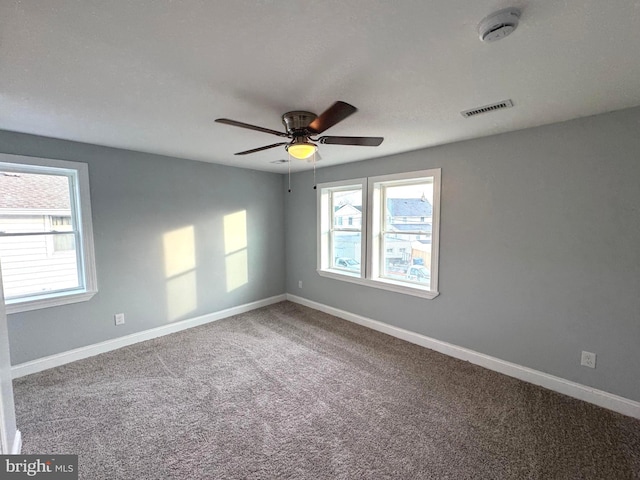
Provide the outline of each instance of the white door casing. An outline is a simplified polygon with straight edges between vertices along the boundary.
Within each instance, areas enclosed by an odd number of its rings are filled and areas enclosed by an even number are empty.
[[[7,318],[2,285],[2,277],[0,269],[0,454],[20,454],[20,434],[16,427],[16,422],[14,404],[9,346]]]

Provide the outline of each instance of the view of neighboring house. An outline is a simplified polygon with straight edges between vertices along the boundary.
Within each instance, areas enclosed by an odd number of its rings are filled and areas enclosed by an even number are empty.
[[[425,198],[387,198],[387,224],[391,226],[390,230],[398,233],[387,237],[385,259],[387,267],[395,265],[404,265],[418,262],[430,269],[431,255],[432,214],[432,204]]]
[[[413,235],[411,240],[431,239],[432,213],[432,205],[427,199],[405,198],[387,198],[387,209],[388,223],[399,232],[414,231],[424,232],[417,235]]]
[[[334,214],[335,225],[342,227],[355,227],[360,228],[362,225],[362,215],[361,206],[354,206],[350,204],[345,204],[337,208]]]
[[[431,259],[432,205],[427,199],[417,198],[387,198],[386,224],[390,226],[390,230],[385,239],[385,264],[387,268],[399,267],[405,268],[412,263],[419,263],[429,268]],[[361,236],[359,232],[342,232],[336,239],[334,250],[336,256],[340,258],[360,260]],[[361,207],[345,204],[335,208],[334,218],[335,226],[345,228],[351,227],[359,229],[362,225],[362,214]]]
[[[5,295],[8,299],[40,292],[45,293],[78,286],[78,276],[74,233],[62,234],[57,232],[73,232],[69,188],[69,178],[64,176],[6,172],[0,172],[0,245],[0,258],[5,290]]]
[[[334,253],[335,257],[334,261],[341,263],[345,262],[350,263],[355,260],[359,266],[361,259],[361,232],[359,231],[362,227],[362,209],[361,205],[354,206],[350,202],[345,204],[335,207],[334,220],[334,226],[336,230],[343,230],[335,238]],[[350,228],[358,231],[349,231]],[[342,265],[337,263],[338,267]]]

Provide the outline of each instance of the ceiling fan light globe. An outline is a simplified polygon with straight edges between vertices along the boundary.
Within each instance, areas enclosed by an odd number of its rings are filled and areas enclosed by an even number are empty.
[[[297,159],[303,160],[308,158],[312,156],[317,150],[317,146],[311,143],[302,142],[300,143],[296,143],[288,146],[287,149],[288,153],[293,157]]]

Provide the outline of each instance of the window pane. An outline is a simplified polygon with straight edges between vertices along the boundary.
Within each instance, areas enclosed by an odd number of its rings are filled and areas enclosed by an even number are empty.
[[[361,273],[361,232],[345,232],[335,231],[332,235],[332,267],[356,273]]]
[[[385,187],[386,208],[384,221],[385,225],[384,230],[389,231],[407,232],[410,231],[430,235],[432,226],[433,182],[430,180],[419,184],[389,186]]]
[[[36,235],[0,237],[0,254],[5,294],[7,299],[31,295],[35,295],[76,288],[80,287],[78,272],[77,256],[75,250],[74,234],[62,235]],[[56,252],[55,247],[56,240],[73,247],[61,253]],[[58,240],[54,237],[69,237],[72,239]]]
[[[75,239],[75,233],[65,234],[53,235],[53,252],[70,252],[75,253],[76,248]]]
[[[334,227],[344,226],[350,228],[361,228],[362,224],[362,189],[352,189],[354,190],[333,191],[333,223]]]
[[[69,179],[66,175],[40,174],[17,172],[0,172],[0,190],[2,194],[0,198],[0,231],[14,232],[49,231],[64,222],[68,222],[67,226],[71,224],[71,209]],[[6,219],[19,211],[21,217],[7,225]],[[25,214],[25,210],[35,212],[32,214]]]
[[[426,287],[430,287],[431,245],[431,240],[417,240],[414,235],[392,233],[383,235],[383,245],[384,259],[382,263],[381,276],[385,278],[417,283]]]
[[[0,254],[5,294],[7,299],[43,294],[81,287],[76,249],[76,234],[73,230],[70,191],[70,179],[67,175],[43,174],[20,172],[0,172],[0,187],[2,194],[0,201]],[[69,234],[41,234],[50,231],[69,232]],[[26,234],[14,236],[1,236],[4,234]]]

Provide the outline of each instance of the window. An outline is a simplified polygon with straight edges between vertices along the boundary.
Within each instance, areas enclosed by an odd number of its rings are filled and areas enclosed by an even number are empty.
[[[82,163],[0,154],[0,256],[7,314],[88,300],[97,292],[95,267],[87,164]]]
[[[348,182],[339,182],[334,184],[329,188],[319,189],[319,215],[322,226],[322,235],[323,253],[319,258],[321,269],[338,272],[343,275],[359,278],[362,274],[362,262],[364,247],[362,239],[362,219],[364,192],[362,179],[356,183]],[[347,223],[341,220],[347,216]]]
[[[438,295],[437,285],[440,178],[440,169],[429,170],[340,182],[322,184],[318,186],[318,234],[318,271],[322,276],[359,283],[375,287],[432,299]],[[353,213],[353,209],[359,212],[352,223],[359,228],[343,227],[335,220],[336,216]],[[357,261],[357,268],[350,268],[344,263],[348,258]]]

